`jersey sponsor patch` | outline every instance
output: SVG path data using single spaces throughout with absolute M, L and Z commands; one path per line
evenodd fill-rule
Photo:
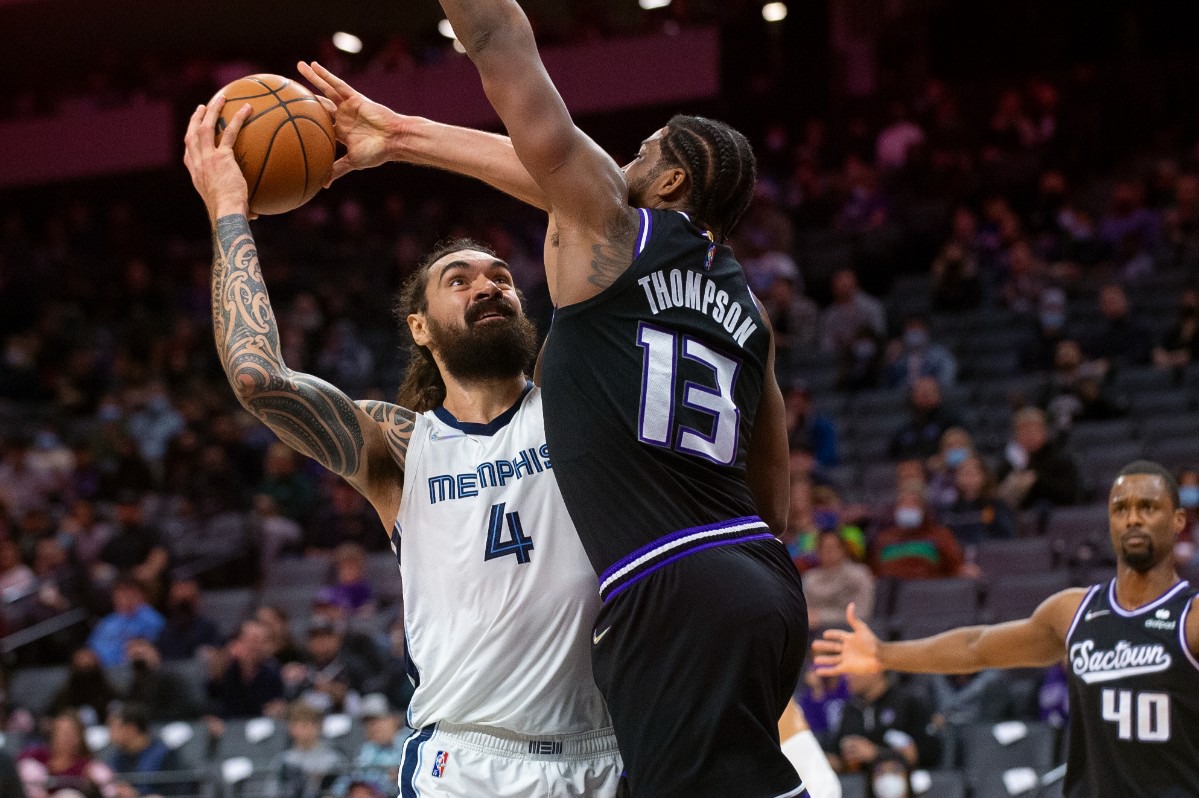
M 449 756 L 449 752 L 445 751 L 438 751 L 435 757 L 431 773 L 432 777 L 437 778 L 442 778 L 445 774 L 448 763 Z

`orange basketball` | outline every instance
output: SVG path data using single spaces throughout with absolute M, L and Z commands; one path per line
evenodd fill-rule
M 330 177 L 335 153 L 335 136 L 331 117 L 311 92 L 294 81 L 274 74 L 256 74 L 231 82 L 219 91 L 227 98 L 217 123 L 217 144 L 228 122 L 246 102 L 254 108 L 240 131 L 234 145 L 236 158 L 249 187 L 249 208 L 255 214 L 278 214 L 297 208 L 311 199 Z

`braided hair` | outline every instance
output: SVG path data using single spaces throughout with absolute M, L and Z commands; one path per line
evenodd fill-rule
M 724 242 L 744 213 L 752 198 L 756 177 L 756 160 L 751 146 L 745 136 L 725 123 L 697 116 L 676 115 L 669 122 L 661 142 L 662 161 L 666 164 L 683 168 L 688 174 L 690 185 L 686 206 L 697 222 L 710 229 L 719 242 Z
M 419 413 L 436 408 L 444 402 L 446 394 L 445 382 L 429 348 L 416 345 L 406 320 L 409 315 L 426 312 L 428 308 L 427 290 L 429 271 L 435 263 L 451 253 L 468 250 L 484 252 L 494 257 L 495 253 L 490 247 L 468 238 L 457 238 L 440 242 L 404 283 L 394 305 L 394 314 L 401 329 L 408 339 L 408 366 L 397 394 L 396 404 Z

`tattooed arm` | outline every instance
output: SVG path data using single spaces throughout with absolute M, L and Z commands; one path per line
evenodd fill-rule
M 560 243 L 556 281 L 550 286 L 560 307 L 589 299 L 613 283 L 631 264 L 638 215 L 627 205 L 628 189 L 623 170 L 576 126 L 540 59 L 530 24 L 516 0 L 440 0 L 443 10 L 480 74 L 488 99 L 504 123 L 517 156 L 545 195 L 555 218 Z
M 366 412 L 335 387 L 317 377 L 290 370 L 282 360 L 278 330 L 249 227 L 245 183 L 233 157 L 232 143 L 246 116 L 244 107 L 228 126 L 220 147 L 213 146 L 213 127 L 223 101 L 219 97 L 207 107 L 198 107 L 189 125 L 185 161 L 212 218 L 214 247 L 212 282 L 214 333 L 220 361 L 239 401 L 289 445 L 342 476 L 373 503 L 386 529 L 390 529 L 398 510 L 404 462 L 414 415 L 400 408 Z

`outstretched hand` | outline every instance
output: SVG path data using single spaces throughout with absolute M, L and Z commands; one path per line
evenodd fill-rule
M 375 167 L 394 159 L 395 140 L 400 133 L 405 118 L 383 105 L 370 100 L 314 60 L 310 63 L 299 62 L 297 68 L 304 77 L 324 95 L 317 98 L 334 119 L 334 125 L 337 138 L 346 148 L 346 153 L 334 163 L 331 177 L 326 186 L 351 171 Z
M 230 120 L 222 134 L 220 145 L 215 142 L 216 124 L 225 103 L 224 95 L 217 95 L 206 105 L 197 106 L 190 119 L 184 141 L 185 145 L 184 163 L 191 175 L 193 184 L 207 206 L 210 216 L 215 219 L 228 213 L 248 214 L 248 188 L 233 151 L 233 146 L 239 132 L 252 110 L 250 103 L 244 104 Z
M 849 603 L 847 610 L 847 619 L 852 631 L 836 629 L 825 630 L 823 639 L 813 642 L 814 660 L 817 673 L 823 676 L 878 673 L 884 669 L 879 657 L 879 640 L 867 625 L 857 617 L 854 603 Z

